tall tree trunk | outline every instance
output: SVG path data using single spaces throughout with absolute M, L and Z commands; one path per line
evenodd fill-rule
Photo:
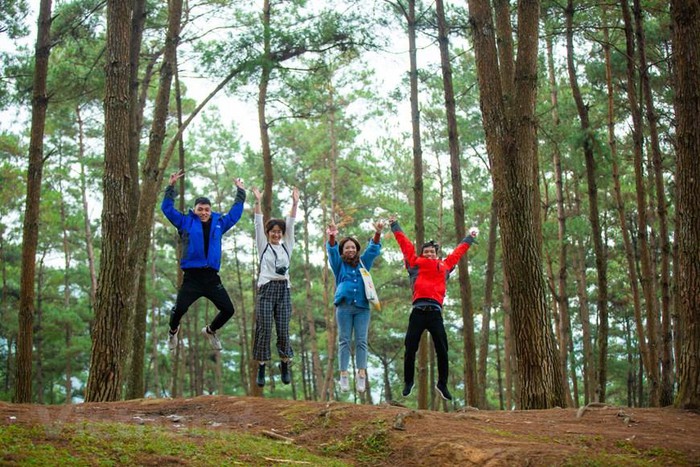
M 493 294 L 495 274 L 496 251 L 497 243 L 498 219 L 497 206 L 496 201 L 492 199 L 489 223 L 488 249 L 486 269 L 485 274 L 483 314 L 481 328 L 480 345 L 478 357 L 478 371 L 479 407 L 487 410 L 486 386 L 487 388 L 487 370 L 491 314 L 491 310 L 493 302 Z M 503 405 L 500 377 L 500 354 L 497 354 L 499 360 L 498 364 L 499 368 L 499 393 L 502 411 Z M 493 325 L 498 326 L 495 320 Z M 498 353 L 498 341 L 496 344 Z
M 319 392 L 323 386 L 323 370 L 318 347 L 316 328 L 312 302 L 311 279 L 310 244 L 309 225 L 308 216 L 305 216 L 303 222 L 304 263 L 305 287 L 305 318 L 311 350 L 311 371 L 314 384 L 313 383 L 312 399 L 317 400 L 319 396 Z M 306 190 L 303 190 L 302 205 L 304 212 L 310 212 L 309 199 Z
M 64 256 L 63 288 L 64 286 L 63 303 L 64 310 L 70 310 L 71 306 L 70 296 L 71 296 L 70 278 L 71 264 L 71 252 L 68 239 L 68 228 L 64 197 L 65 193 L 61 182 L 59 182 L 60 198 L 60 212 L 62 236 L 62 244 Z M 65 380 L 64 385 L 66 393 L 66 404 L 70 404 L 72 397 L 72 362 L 73 358 L 72 351 L 72 338 L 71 319 L 66 319 L 64 323 L 65 337 L 65 346 L 67 358 L 65 360 Z
M 36 371 L 35 378 L 36 403 L 40 404 L 45 404 L 44 395 L 46 391 L 44 377 L 43 365 L 45 360 L 44 349 L 43 316 L 43 295 L 45 279 L 45 264 L 46 250 L 43 250 L 37 273 L 37 279 L 36 284 L 37 288 L 36 301 L 36 319 L 34 328 L 36 335 L 34 344 L 36 348 L 36 353 L 34 354 Z
M 558 261 L 559 265 L 557 276 L 555 296 L 559 312 L 559 334 L 560 338 L 559 347 L 563 379 L 562 383 L 567 401 L 567 405 L 571 406 L 573 402 L 569 385 L 567 365 L 568 359 L 568 350 L 571 337 L 569 309 L 567 287 L 567 254 L 568 240 L 566 230 L 566 215 L 563 184 L 563 172 L 558 138 L 560 123 L 558 108 L 558 88 L 555 76 L 553 46 L 552 34 L 546 34 L 546 41 L 548 78 L 550 89 L 550 96 L 552 107 L 552 122 L 557 140 L 553 145 L 552 156 L 554 169 L 559 249 Z
M 266 104 L 269 82 L 272 68 L 271 47 L 271 11 L 270 0 L 263 0 L 262 20 L 263 40 L 263 54 L 258 96 L 258 121 L 261 140 L 261 147 L 263 163 L 263 186 L 262 211 L 265 221 L 271 217 L 272 205 L 272 191 L 273 177 L 272 157 L 268 129 L 269 127 L 266 116 Z
M 677 123 L 677 157 L 676 180 L 677 206 L 676 231 L 677 237 L 679 270 L 676 305 L 678 311 L 680 328 L 684 331 L 678 363 L 678 376 L 679 386 L 675 404 L 681 408 L 699 410 L 700 406 L 700 260 L 700 191 L 697 186 L 700 175 L 700 162 L 697 156 L 700 152 L 700 74 L 697 67 L 700 62 L 700 1 L 671 0 L 671 9 L 673 36 L 673 61 L 676 89 L 674 104 Z
M 37 39 L 35 47 L 35 58 L 33 84 L 32 113 L 29 148 L 29 162 L 27 176 L 26 204 L 23 221 L 22 261 L 20 287 L 20 299 L 18 317 L 18 333 L 15 372 L 15 388 L 13 401 L 17 403 L 31 403 L 33 327 L 35 304 L 35 257 L 37 252 L 42 175 L 44 161 L 43 142 L 48 101 L 47 88 L 47 76 L 51 44 L 50 36 L 52 0 L 41 0 L 39 8 Z
M 453 210 L 457 241 L 463 239 L 466 234 L 459 141 L 456 113 L 456 109 L 449 52 L 448 26 L 445 19 L 445 14 L 442 0 L 436 0 L 436 9 L 439 33 L 438 38 L 440 50 L 448 135 L 453 202 Z M 479 405 L 479 401 L 476 377 L 476 356 L 472 297 L 467 256 L 463 255 L 458 264 L 461 304 L 463 324 L 464 376 L 466 388 L 466 401 L 468 405 L 475 407 Z
M 513 106 L 504 105 L 504 94 L 500 79 L 502 75 L 500 70 L 490 6 L 488 0 L 469 0 L 470 24 L 473 29 L 474 45 L 486 144 L 493 161 L 494 194 L 498 204 L 499 220 L 502 236 L 505 278 L 508 282 L 512 307 L 512 323 L 515 336 L 529 336 L 515 341 L 515 351 L 520 385 L 518 398 L 522 409 L 547 408 L 564 405 L 561 370 L 546 305 L 545 282 L 542 271 L 541 238 L 539 234 L 539 206 L 534 203 L 539 196 L 536 176 L 535 109 L 539 8 L 539 1 L 520 2 L 518 12 L 518 50 L 515 64 Z
M 153 385 L 152 392 L 157 399 L 163 394 L 159 376 L 159 354 L 158 350 L 159 308 L 159 302 L 156 294 L 151 294 L 151 343 L 152 349 L 151 358 L 153 365 L 152 371 L 150 372 L 153 379 Z M 156 259 L 156 243 L 152 239 L 151 246 L 151 270 L 150 268 L 151 285 L 155 286 L 157 278 Z
M 126 344 L 124 322 L 130 309 L 129 297 L 133 295 L 133 277 L 123 272 L 128 271 L 128 261 L 130 198 L 132 180 L 129 175 L 129 81 L 130 72 L 129 53 L 131 8 L 128 2 L 108 0 L 107 5 L 106 65 L 105 70 L 105 169 L 103 178 L 104 196 L 102 219 L 102 232 L 103 244 L 96 300 L 95 321 L 92 338 L 91 360 L 85 400 L 89 402 L 118 400 L 121 396 L 122 366 Z
M 78 149 L 80 168 L 80 186 L 85 237 L 88 267 L 90 274 L 90 307 L 94 310 L 96 298 L 97 282 L 96 263 L 95 258 L 87 197 L 87 176 L 85 170 L 86 166 L 85 161 L 84 129 L 79 106 L 76 106 L 76 118 L 78 125 L 78 131 L 79 145 Z
M 658 358 L 658 335 L 657 330 L 658 314 L 657 309 L 655 280 L 653 276 L 651 255 L 648 237 L 647 200 L 643 164 L 643 144 L 642 111 L 637 98 L 635 51 L 635 45 L 632 21 L 627 0 L 621 0 L 621 7 L 625 26 L 627 69 L 627 96 L 633 123 L 632 136 L 634 147 L 634 163 L 638 227 L 638 239 L 640 251 L 641 275 L 640 279 L 645 302 L 648 349 L 649 355 L 645 367 L 650 388 L 649 399 L 649 404 L 654 407 L 658 406 L 660 401 L 660 388 Z M 644 335 L 640 335 L 639 340 L 644 339 Z
M 608 108 L 607 113 L 608 145 L 610 149 L 615 203 L 620 229 L 622 235 L 629 279 L 630 290 L 632 297 L 635 324 L 637 332 L 639 350 L 644 366 L 648 367 L 650 357 L 644 330 L 641 300 L 639 290 L 639 283 L 634 249 L 627 221 L 627 216 L 622 193 L 615 130 L 616 121 L 614 103 L 614 91 L 612 81 L 612 70 L 609 33 L 606 16 L 607 8 L 604 8 L 604 37 L 603 46 L 605 58 Z M 634 400 L 634 391 L 632 391 L 632 400 Z M 634 378 L 631 385 L 635 385 Z M 635 371 L 632 367 L 629 371 Z
M 642 10 L 639 0 L 634 0 L 634 13 L 639 54 L 639 65 L 641 81 L 646 110 L 646 115 L 649 126 L 649 137 L 654 171 L 654 175 L 661 255 L 660 261 L 661 269 L 661 315 L 662 319 L 661 342 L 661 358 L 662 368 L 660 394 L 660 406 L 667 406 L 673 404 L 673 366 L 671 324 L 670 274 L 671 248 L 668 229 L 667 200 L 663 170 L 663 165 L 657 124 L 658 118 L 654 107 L 649 75 L 649 67 L 646 56 L 646 45 L 642 15 Z
M 600 402 L 604 402 L 606 395 L 607 373 L 608 335 L 609 327 L 608 306 L 607 260 L 602 238 L 602 232 L 598 205 L 597 172 L 594 151 L 593 133 L 590 127 L 588 108 L 584 101 L 579 87 L 574 60 L 573 29 L 573 23 L 574 11 L 573 0 L 568 0 L 566 12 L 567 62 L 570 85 L 579 115 L 581 130 L 583 134 L 583 150 L 585 158 L 587 184 L 588 188 L 589 218 L 594 246 L 597 277 L 597 300 L 599 324 L 598 331 L 598 376 L 597 380 L 600 397 Z

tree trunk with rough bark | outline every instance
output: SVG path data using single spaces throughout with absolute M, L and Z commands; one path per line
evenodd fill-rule
M 44 161 L 43 144 L 47 107 L 48 109 L 47 77 L 51 44 L 51 14 L 52 4 L 51 0 L 40 0 L 37 39 L 35 47 L 35 58 L 32 97 L 32 118 L 29 147 L 29 162 L 27 174 L 27 186 L 25 210 L 23 218 L 22 259 L 20 287 L 20 297 L 18 317 L 18 332 L 15 371 L 15 387 L 13 401 L 17 403 L 30 403 L 32 396 L 32 370 L 33 324 L 35 308 L 35 285 L 36 257 L 39 229 L 39 216 L 42 176 Z
M 104 199 L 102 217 L 102 232 L 103 244 L 96 299 L 95 322 L 92 337 L 92 351 L 85 400 L 89 402 L 117 401 L 121 396 L 122 366 L 126 348 L 124 323 L 131 308 L 129 300 L 133 293 L 133 276 L 124 273 L 128 268 L 129 227 L 131 182 L 129 168 L 129 80 L 130 72 L 129 51 L 131 6 L 126 2 L 107 0 L 107 21 L 105 81 L 105 166 L 103 180 Z
M 487 148 L 493 160 L 494 195 L 497 201 L 502 238 L 505 278 L 508 282 L 512 309 L 513 336 L 528 336 L 528 339 L 515 339 L 515 351 L 519 382 L 518 398 L 522 409 L 550 408 L 564 405 L 561 370 L 546 303 L 545 281 L 542 270 L 541 237 L 539 227 L 539 189 L 537 182 L 535 111 L 539 9 L 539 1 L 521 3 L 518 12 L 518 49 L 513 82 L 512 105 L 507 105 L 504 90 L 489 2 L 485 0 L 469 0 L 470 22 L 473 32 L 477 74 L 481 98 L 481 108 Z
M 684 330 L 678 362 L 678 378 L 679 386 L 675 404 L 684 409 L 700 410 L 700 191 L 697 184 L 700 179 L 700 118 L 700 73 L 698 69 L 700 62 L 700 1 L 672 0 L 671 9 L 673 36 L 672 40 L 676 90 L 674 104 L 677 122 L 677 159 L 676 178 L 677 210 L 676 227 L 678 250 L 678 271 L 676 306 L 678 310 L 680 328 Z

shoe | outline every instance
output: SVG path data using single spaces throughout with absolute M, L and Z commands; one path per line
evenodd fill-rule
M 260 387 L 264 387 L 265 383 L 265 365 L 264 363 L 259 365 L 256 380 L 257 385 Z
M 414 384 L 413 382 L 407 383 L 409 382 L 405 383 L 402 393 L 403 397 L 408 397 L 411 393 L 414 386 Z
M 174 351 L 177 349 L 178 343 L 178 335 L 180 327 L 178 325 L 178 327 L 175 331 L 171 330 L 169 330 L 168 337 L 168 346 L 170 351 Z
M 279 366 L 281 374 L 281 379 L 284 385 L 285 384 L 290 384 L 291 380 L 289 370 L 289 365 L 288 361 L 281 361 Z
M 218 351 L 222 350 L 222 346 L 220 341 L 215 332 L 210 329 L 207 324 L 201 331 L 204 336 L 208 339 L 209 343 L 214 350 Z
M 364 393 L 366 389 L 366 376 L 362 376 L 358 375 L 356 379 L 356 390 L 361 393 Z
M 444 400 L 452 400 L 452 396 L 447 388 L 446 384 L 438 382 L 435 387 L 440 395 Z
M 341 375 L 340 378 L 340 385 L 341 391 L 346 392 L 348 392 L 350 389 L 349 383 L 349 379 L 348 375 Z

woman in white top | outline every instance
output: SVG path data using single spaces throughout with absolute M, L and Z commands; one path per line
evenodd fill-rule
M 254 220 L 256 244 L 260 262 L 255 311 L 256 325 L 253 349 L 253 358 L 259 363 L 256 381 L 258 386 L 263 387 L 265 383 L 265 363 L 271 359 L 270 347 L 273 323 L 276 329 L 277 339 L 276 347 L 281 361 L 280 366 L 281 379 L 284 384 L 290 384 L 289 360 L 293 355 L 289 337 L 289 325 L 292 313 L 290 289 L 289 268 L 294 242 L 294 226 L 299 198 L 299 190 L 295 187 L 292 192 L 293 203 L 290 214 L 284 219 L 269 219 L 264 225 L 261 209 L 261 193 L 256 187 L 252 190 L 256 198 Z

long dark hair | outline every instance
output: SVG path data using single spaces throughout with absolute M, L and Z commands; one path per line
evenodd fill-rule
M 358 241 L 351 237 L 346 237 L 339 241 L 339 249 L 342 260 L 347 264 L 353 267 L 357 267 L 359 263 L 360 259 L 360 253 L 361 247 Z M 349 241 L 354 243 L 356 247 L 356 252 L 355 256 L 349 258 L 344 255 L 344 245 Z

